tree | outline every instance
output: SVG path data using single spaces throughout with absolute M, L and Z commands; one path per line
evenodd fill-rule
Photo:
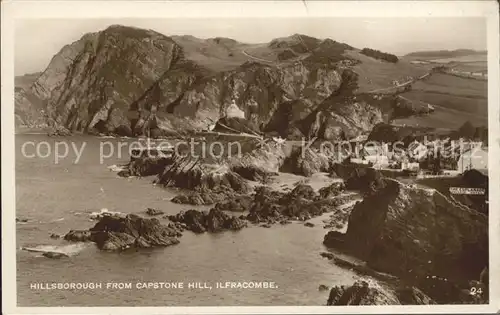
M 484 145 L 488 146 L 488 128 L 483 126 L 475 128 L 475 132 L 473 138 L 476 141 L 482 141 Z
M 432 170 L 434 174 L 440 174 L 442 169 L 441 164 L 441 152 L 438 150 L 436 155 L 437 156 L 432 159 Z
M 476 129 L 472 124 L 470 121 L 467 121 L 459 128 L 458 133 L 459 137 L 462 137 L 468 139 L 473 139 L 475 135 L 476 131 Z

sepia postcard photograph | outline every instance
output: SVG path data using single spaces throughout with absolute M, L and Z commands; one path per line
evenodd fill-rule
M 447 2 L 431 1 L 406 2 L 278 1 L 236 2 L 2 1 L 2 294 L 5 314 L 69 313 L 333 313 L 498 312 L 498 301 L 499 201 L 499 36 L 498 3 L 494 1 Z

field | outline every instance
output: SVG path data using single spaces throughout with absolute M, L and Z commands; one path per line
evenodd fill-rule
M 279 51 L 271 49 L 268 45 L 270 44 L 265 43 L 267 44 L 259 44 L 251 45 L 247 47 L 245 47 L 245 52 L 250 55 L 254 57 L 259 58 L 264 60 L 268 60 L 273 62 L 277 62 L 278 60 L 278 52 Z
M 487 55 L 483 54 L 479 55 L 474 55 L 455 57 L 449 58 L 435 59 L 429 60 L 436 63 L 462 62 L 464 63 L 477 62 L 487 62 Z
M 202 39 L 191 36 L 173 36 L 174 41 L 182 47 L 187 58 L 194 61 L 203 66 L 216 72 L 232 70 L 244 63 L 248 61 L 255 61 L 254 59 L 244 53 L 244 51 L 258 49 L 263 45 L 256 44 L 254 45 L 242 43 L 228 39 L 222 39 L 218 41 L 211 39 Z
M 433 127 L 455 129 L 461 126 L 464 122 L 469 121 L 474 125 L 478 126 L 482 125 L 487 126 L 488 115 L 487 90 L 487 81 L 483 81 L 458 77 L 451 75 L 437 73 L 425 80 L 416 82 L 412 87 L 412 90 L 401 95 L 410 100 L 425 102 L 431 105 L 435 108 L 435 112 L 430 115 L 397 120 L 393 123 Z
M 389 88 L 394 86 L 392 82 L 396 80 L 402 83 L 408 81 L 409 79 L 419 77 L 429 72 L 431 67 L 427 65 L 415 65 L 406 60 L 401 60 L 396 63 L 391 63 L 375 59 L 361 54 L 357 51 L 353 50 L 354 51 L 346 51 L 345 55 L 361 61 L 362 62 L 354 67 L 354 71 L 359 74 L 359 86 L 358 93 L 375 92 L 380 89 Z
M 457 71 L 470 72 L 476 72 L 487 71 L 487 62 L 471 62 L 467 63 L 459 63 L 453 64 L 453 68 L 457 70 Z
M 483 81 L 457 77 L 452 75 L 438 73 L 430 76 L 428 79 L 416 82 L 412 86 L 412 90 L 424 91 L 439 94 L 443 94 L 466 97 L 473 98 L 486 98 L 487 94 L 487 84 Z

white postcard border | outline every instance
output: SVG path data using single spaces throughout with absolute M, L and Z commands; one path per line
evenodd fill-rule
M 269 314 L 290 313 L 316 313 L 320 314 L 343 313 L 347 314 L 360 313 L 485 313 L 499 312 L 500 283 L 495 279 L 500 279 L 499 245 L 500 237 L 500 214 L 495 210 L 500 210 L 500 157 L 499 72 L 499 32 L 498 3 L 493 1 L 309 1 L 201 1 L 27 1 L 2 1 L 1 15 L 2 73 L 1 79 L 2 165 L 2 283 L 3 313 L 8 314 L 133 314 L 137 313 L 146 314 L 162 313 L 183 314 L 199 313 L 206 314 L 265 313 Z M 430 17 L 486 17 L 488 25 L 488 85 L 490 210 L 489 218 L 490 260 L 490 305 L 380 306 L 349 306 L 223 307 L 26 307 L 17 307 L 16 281 L 15 192 L 14 99 L 14 20 L 19 19 L 64 18 L 171 18 L 228 17 L 234 18 L 249 17 L 403 17 L 418 16 Z

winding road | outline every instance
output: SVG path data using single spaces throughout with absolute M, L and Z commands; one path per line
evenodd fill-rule
M 406 82 L 399 84 L 398 85 L 385 88 L 377 89 L 370 91 L 366 92 L 369 93 L 373 93 L 388 90 L 400 88 L 418 81 L 423 79 L 429 76 L 430 74 L 430 72 L 421 76 L 416 79 L 410 80 Z
M 271 61 L 256 57 L 249 54 L 244 50 L 242 50 L 242 53 L 246 56 L 256 60 L 268 63 L 274 63 L 274 61 Z

